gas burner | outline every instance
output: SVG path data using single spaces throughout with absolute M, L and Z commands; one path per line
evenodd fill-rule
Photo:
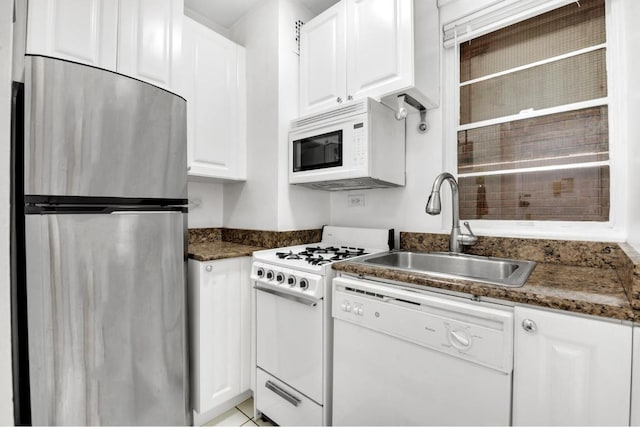
M 276 252 L 275 256 L 276 255 L 279 259 L 288 259 L 292 260 L 301 259 L 301 257 L 297 254 L 295 254 L 291 251 L 287 252 Z
M 331 262 L 330 260 L 319 257 L 309 257 L 305 259 L 307 262 L 313 265 L 321 265 L 326 264 Z
M 341 249 L 333 246 L 323 247 L 318 246 L 314 247 L 306 247 L 304 251 L 298 253 L 298 255 L 305 256 L 310 256 L 312 257 L 319 254 L 332 254 L 340 251 Z

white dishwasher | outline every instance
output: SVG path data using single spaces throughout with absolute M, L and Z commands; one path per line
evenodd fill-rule
M 334 354 L 333 373 L 333 425 L 509 425 L 511 421 L 511 397 L 513 354 L 513 307 L 473 301 L 460 297 L 442 295 L 420 290 L 348 277 L 341 277 L 333 279 Z

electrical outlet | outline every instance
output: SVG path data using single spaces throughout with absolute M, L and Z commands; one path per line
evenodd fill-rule
M 352 195 L 348 195 L 347 198 L 347 207 L 363 207 L 365 204 L 365 198 L 364 194 L 357 194 Z

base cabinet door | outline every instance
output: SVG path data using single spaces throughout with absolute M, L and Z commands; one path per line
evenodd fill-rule
M 513 403 L 513 425 L 628 425 L 630 407 L 632 326 L 613 322 L 517 306 L 515 312 L 514 380 Z
M 631 403 L 631 417 L 630 426 L 640 426 L 640 326 L 634 326 L 633 339 L 633 357 L 632 370 L 633 376 L 632 380 Z
M 194 410 L 201 414 L 218 408 L 249 389 L 251 372 L 250 365 L 251 347 L 250 343 L 251 299 L 249 278 L 250 258 L 245 257 L 203 262 L 189 260 L 188 271 L 191 339 L 192 405 Z

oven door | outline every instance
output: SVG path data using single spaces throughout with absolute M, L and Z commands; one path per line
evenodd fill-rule
M 321 298 L 315 302 L 288 298 L 288 295 L 280 295 L 257 288 L 256 302 L 257 340 L 257 366 L 316 402 L 322 405 L 323 387 L 323 308 L 324 302 Z

